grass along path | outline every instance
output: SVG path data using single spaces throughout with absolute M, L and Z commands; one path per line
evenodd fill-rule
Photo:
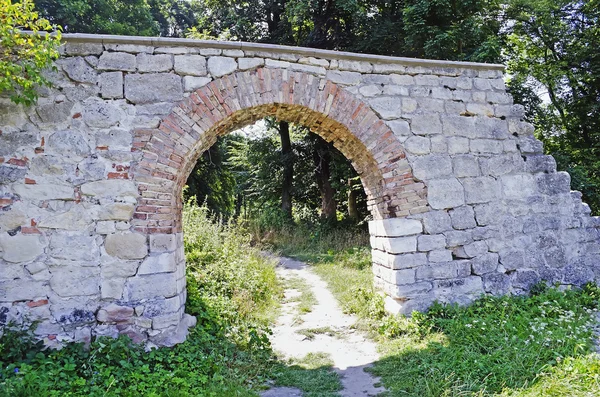
M 343 313 L 332 293 L 327 289 L 327 285 L 320 277 L 313 273 L 305 263 L 283 257 L 277 270 L 278 276 L 285 280 L 288 287 L 285 292 L 286 298 L 281 310 L 281 314 L 273 330 L 273 334 L 271 338 L 273 349 L 305 369 L 321 369 L 326 371 L 331 368 L 336 372 L 330 373 L 319 382 L 314 382 L 308 387 L 292 377 L 288 368 L 275 382 L 279 385 L 300 387 L 305 392 L 304 396 L 325 397 L 341 396 L 345 397 L 362 396 L 373 396 L 385 390 L 374 385 L 379 381 L 364 370 L 379 358 L 376 349 L 376 345 L 361 332 L 353 328 L 356 318 Z M 299 396 L 297 389 L 273 389 L 264 393 L 263 396 Z M 308 300 L 301 295 L 311 297 L 312 305 L 302 304 Z M 310 286 L 310 291 L 305 290 L 306 286 Z M 299 307 L 305 312 L 300 314 Z M 331 380 L 337 380 L 337 384 Z

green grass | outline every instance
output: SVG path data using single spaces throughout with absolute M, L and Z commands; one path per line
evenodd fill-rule
M 337 336 L 340 334 L 334 330 L 330 327 L 319 327 L 317 328 L 310 328 L 302 329 L 295 332 L 299 334 L 305 336 L 307 340 L 313 340 L 317 334 L 318 335 Z
M 300 277 L 295 276 L 285 281 L 285 285 L 287 289 L 291 289 L 299 291 L 300 295 L 296 297 L 290 298 L 286 301 L 291 302 L 299 302 L 296 308 L 299 316 L 308 313 L 312 312 L 314 306 L 318 303 L 310 285 L 306 281 Z M 296 320 L 301 321 L 299 318 Z
M 360 327 L 369 330 L 378 341 L 382 356 L 371 371 L 382 380 L 388 391 L 385 396 L 437 397 L 442 396 L 520 396 L 600 396 L 600 359 L 592 350 L 592 325 L 600 294 L 597 286 L 563 291 L 541 285 L 532 296 L 483 297 L 468 307 L 434 306 L 427 314 L 418 314 L 410 318 L 384 314 L 382 298 L 373 290 L 368 247 L 365 237 L 348 238 L 348 231 L 334 232 L 337 236 L 323 237 L 317 241 L 314 237 L 306 238 L 307 233 L 288 233 L 274 242 L 275 247 L 286 254 L 311 263 L 315 271 L 325 280 L 345 311 L 358 315 Z
M 338 375 L 333 369 L 333 363 L 330 357 L 324 353 L 310 353 L 299 360 L 290 360 L 286 362 L 286 366 L 282 366 L 275 375 L 275 382 L 277 386 L 295 387 L 303 391 L 305 397 L 334 397 L 339 396 L 338 392 L 343 388 Z

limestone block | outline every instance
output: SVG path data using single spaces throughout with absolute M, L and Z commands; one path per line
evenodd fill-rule
M 519 136 L 518 141 L 519 148 L 522 154 L 543 154 L 543 143 L 535 138 L 533 135 L 522 135 L 524 136 Z
M 136 70 L 136 56 L 128 53 L 116 52 L 104 52 L 100 57 L 98 66 L 98 70 L 115 70 L 128 71 L 132 72 Z
M 420 155 L 429 154 L 431 151 L 431 142 L 429 138 L 418 136 L 412 136 L 407 139 L 404 143 L 404 147 L 408 152 L 416 155 Z
M 499 262 L 499 257 L 497 253 L 487 253 L 474 258 L 471 262 L 472 270 L 473 274 L 478 275 L 482 275 L 494 272 L 498 268 Z
M 108 99 L 118 99 L 123 98 L 123 87 L 124 81 L 122 72 L 118 71 L 119 72 L 107 72 L 100 74 L 98 79 L 98 83 L 100 87 L 101 97 Z
M 466 261 L 451 261 L 453 262 L 436 263 L 421 267 L 417 269 L 417 280 L 438 280 L 451 279 L 459 277 L 459 274 L 464 274 L 468 268 L 470 274 L 470 264 Z
M 211 82 L 211 78 L 205 77 L 188 76 L 184 76 L 183 79 L 184 89 L 187 93 L 188 92 L 194 91 L 206 85 Z
M 102 43 L 77 43 L 69 42 L 63 44 L 62 48 L 64 49 L 64 53 L 68 55 L 77 55 L 81 56 L 90 55 L 100 55 L 103 51 L 103 47 Z
M 441 178 L 452 175 L 452 163 L 451 159 L 448 155 L 434 154 L 416 157 L 412 162 L 413 175 L 416 179 L 426 181 L 432 179 Z
M 521 251 L 509 248 L 499 251 L 499 260 L 505 271 L 510 271 L 518 269 L 524 267 L 524 253 Z
M 131 131 L 123 129 L 115 128 L 110 129 L 98 131 L 95 135 L 96 141 L 97 146 L 106 146 L 110 149 L 123 149 L 130 150 L 133 138 Z
M 208 70 L 210 74 L 214 77 L 220 77 L 229 74 L 233 72 L 237 69 L 237 62 L 232 58 L 215 56 L 217 57 L 210 57 L 208 60 Z
M 66 74 L 73 80 L 77 82 L 84 83 L 88 83 L 95 84 L 98 78 L 96 70 L 92 67 L 81 57 L 71 57 L 69 58 L 61 59 L 59 62 Z
M 53 291 L 61 297 L 82 296 L 89 296 L 98 295 L 100 291 L 100 267 L 61 266 L 54 266 L 49 269 L 53 277 L 50 280 L 50 285 Z
M 107 253 L 112 256 L 123 259 L 142 259 L 147 255 L 148 251 L 148 244 L 147 246 L 146 236 L 138 233 L 122 233 L 109 235 L 105 238 L 105 248 Z
M 570 190 L 570 176 L 567 172 L 560 172 L 549 174 L 539 174 L 535 177 L 537 188 L 542 194 L 553 195 L 557 195 L 563 193 L 568 193 Z
M 493 295 L 507 294 L 510 289 L 510 280 L 509 276 L 503 273 L 497 272 L 493 272 L 488 274 L 487 274 L 482 277 L 484 290 L 488 293 L 495 294 Z
M 430 263 L 451 262 L 453 258 L 452 253 L 452 251 L 444 249 L 442 250 L 435 250 L 428 252 L 428 260 Z
M 422 235 L 418 236 L 418 251 L 424 252 L 436 250 L 443 250 L 446 246 L 446 239 L 444 235 L 439 234 L 435 235 Z
M 86 196 L 109 197 L 138 197 L 138 191 L 134 182 L 130 180 L 112 179 L 110 180 L 95 181 L 81 185 L 81 193 Z
M 141 53 L 136 56 L 137 71 L 142 72 L 163 72 L 170 71 L 173 67 L 173 58 L 171 54 L 166 54 L 150 55 L 145 53 Z
M 413 134 L 410 132 L 410 126 L 408 122 L 404 120 L 392 120 L 386 122 L 386 123 L 390 129 L 401 141 L 404 141 Z
M 106 323 L 111 323 L 126 322 L 132 319 L 134 315 L 134 310 L 132 307 L 122 306 L 112 303 L 98 311 L 96 317 L 99 322 Z
M 5 166 L 0 166 L 0 185 L 8 185 L 9 183 L 16 182 L 23 179 L 28 171 L 23 168 L 17 168 Z
M 320 76 L 324 76 L 326 73 L 326 69 L 323 67 L 311 65 L 299 64 L 294 63 L 290 64 L 290 70 L 294 71 L 298 71 L 310 74 L 312 74 Z
M 0 156 L 10 156 L 15 155 L 23 149 L 27 148 L 29 149 L 38 145 L 40 139 L 37 133 L 21 131 L 17 132 L 4 132 L 0 136 Z M 4 104 L 0 104 L 0 113 L 5 112 Z M 0 115 L 0 125 L 10 125 L 12 123 L 4 123 Z M 8 111 L 12 109 L 5 109 Z
M 373 73 L 379 73 L 386 74 L 393 73 L 404 74 L 406 71 L 406 66 L 399 64 L 386 64 L 374 63 L 373 66 Z
M 12 304 L 13 302 L 20 301 L 34 300 L 39 297 L 43 296 L 47 296 L 49 292 L 48 283 L 44 281 L 35 281 L 24 279 L 14 279 L 16 280 L 0 281 L 0 302 L 8 302 Z
M 206 76 L 207 72 L 206 57 L 199 55 L 175 55 L 174 69 L 176 73 L 181 75 L 202 76 Z M 227 59 L 232 59 L 230 58 L 224 58 Z M 236 62 L 233 60 L 234 64 Z
M 427 135 L 442 134 L 442 124 L 440 120 L 438 115 L 434 114 L 423 114 L 421 115 L 416 115 L 412 116 L 411 121 L 411 129 L 414 134 L 419 135 Z
M 133 204 L 123 203 L 114 203 L 110 204 L 107 204 L 100 207 L 97 218 L 99 220 L 121 220 L 128 221 L 132 219 L 133 214 L 135 207 Z
M 363 73 L 371 73 L 373 69 L 373 65 L 371 63 L 363 61 L 343 60 L 343 59 L 338 61 L 338 69 L 341 70 L 356 72 Z M 327 65 L 323 65 L 324 67 L 329 66 Z
M 82 132 L 76 129 L 74 130 L 64 130 L 55 132 L 47 138 L 46 147 L 47 153 L 60 155 L 72 160 L 79 161 L 88 156 L 91 151 L 90 146 Z
M 103 255 L 101 259 L 101 274 L 104 279 L 123 278 L 130 277 L 135 275 L 139 266 L 139 261 L 135 260 L 124 260 L 115 258 L 105 255 Z
M 380 85 L 370 84 L 369 85 L 365 85 L 360 87 L 359 89 L 359 93 L 364 96 L 367 97 L 371 97 L 379 95 L 382 93 L 382 89 Z
M 486 101 L 490 103 L 501 104 L 512 104 L 513 100 L 511 95 L 505 92 L 486 92 Z
M 150 237 L 150 252 L 168 252 L 175 251 L 177 247 L 177 242 L 175 234 L 151 234 Z
M 477 177 L 473 178 L 466 178 L 462 179 L 462 184 L 464 187 L 466 204 L 474 204 L 490 202 L 497 200 L 500 194 L 500 188 L 497 180 L 491 177 Z
M 83 107 L 82 114 L 82 119 L 89 127 L 96 128 L 109 128 L 123 121 L 124 117 L 123 111 L 117 106 L 110 102 L 106 102 L 98 98 L 90 98 L 82 103 Z
M 372 250 L 372 257 L 373 263 L 382 265 L 382 266 L 396 270 L 410 268 L 415 268 L 427 263 L 427 257 L 425 253 L 420 253 L 392 254 L 377 250 Z
M 449 115 L 442 116 L 443 131 L 446 136 L 457 136 L 469 138 L 475 138 L 479 132 L 479 128 L 476 124 L 476 117 L 469 117 Z
M 87 210 L 81 205 L 76 204 L 67 211 L 46 217 L 41 219 L 38 223 L 39 228 L 71 230 L 84 230 L 91 225 L 92 219 Z
M 394 238 L 376 237 L 372 236 L 370 239 L 371 247 L 377 249 L 391 253 L 397 254 L 402 253 L 417 252 L 417 236 L 401 237 Z
M 475 219 L 474 211 L 472 207 L 468 206 L 464 206 L 448 211 L 451 218 L 453 228 L 459 230 L 463 230 L 473 228 L 477 226 Z
M 157 297 L 163 297 L 167 298 L 175 296 L 177 293 L 177 281 L 174 273 L 159 273 L 161 274 L 137 276 L 128 279 L 126 284 L 125 295 L 126 299 L 133 300 L 147 299 Z
M 432 235 L 441 233 L 452 229 L 451 220 L 449 214 L 445 211 L 429 211 L 423 215 L 423 223 L 425 232 Z
M 467 154 L 463 155 L 458 155 L 452 158 L 453 168 L 453 175 L 459 178 L 480 176 L 481 174 L 479 163 L 477 157 Z
M 445 179 L 435 179 L 428 182 L 428 194 L 427 198 L 430 206 L 434 209 L 446 209 L 460 206 L 465 204 L 465 189 L 463 189 L 463 185 L 455 178 L 449 178 Z
M 176 326 L 179 324 L 181 317 L 181 313 L 172 313 L 161 316 L 158 316 L 152 319 L 152 328 L 157 330 L 164 329 L 169 327 Z
M 96 240 L 96 236 L 85 235 L 72 232 L 56 232 L 50 236 L 50 249 L 49 253 L 53 258 L 77 261 L 93 266 L 97 265 L 99 258 L 99 248 Z
M 415 282 L 415 270 L 413 269 L 392 270 L 381 266 L 375 266 L 374 273 L 375 275 L 385 281 L 386 283 L 398 285 L 403 285 L 410 284 Z
M 24 185 L 14 185 L 12 190 L 24 200 L 38 201 L 43 200 L 74 200 L 74 189 L 72 186 L 45 184 L 40 184 L 28 185 L 22 184 Z
M 486 153 L 499 154 L 503 152 L 504 146 L 502 142 L 497 140 L 487 139 L 474 139 L 470 141 L 470 151 L 473 153 Z
M 109 221 L 98 221 L 96 227 L 96 233 L 101 234 L 105 234 L 103 235 L 110 234 L 116 232 L 115 222 Z
M 18 208 L 14 205 L 7 210 L 6 208 L 2 211 L 0 211 L 0 233 L 17 228 L 17 227 L 25 224 L 29 219 L 25 212 L 24 213 L 25 208 Z
M 483 285 L 481 277 L 477 276 L 472 276 L 464 278 L 460 278 L 452 280 L 439 280 L 433 283 L 434 285 L 436 296 L 441 296 L 452 297 L 453 300 L 463 294 L 480 295 L 483 291 Z
M 177 264 L 176 257 L 174 253 L 164 253 L 159 255 L 153 256 L 149 256 L 143 261 L 138 270 L 137 274 L 140 275 L 174 272 L 177 268 Z
M 264 65 L 265 62 L 263 58 L 240 58 L 238 59 L 239 69 L 243 71 L 246 70 L 255 69 L 259 67 Z
M 435 135 L 430 137 L 431 145 L 431 151 L 434 153 L 438 153 L 446 155 L 448 154 L 448 150 L 447 141 L 446 137 L 442 135 Z
M 0 258 L 7 262 L 15 263 L 28 262 L 33 260 L 43 254 L 46 243 L 44 237 L 39 235 L 27 235 L 19 234 L 12 236 L 3 232 L 0 236 Z
M 383 95 L 394 96 L 404 96 L 406 97 L 410 95 L 410 93 L 408 87 L 399 85 L 389 85 L 387 84 L 383 86 Z M 405 105 L 404 101 L 403 103 L 403 107 Z
M 532 195 L 535 194 L 535 181 L 533 176 L 529 174 L 516 174 L 514 175 L 503 175 L 500 179 L 502 185 L 502 189 L 505 197 L 511 199 L 523 199 Z
M 368 101 L 371 107 L 381 118 L 385 120 L 396 119 L 402 116 L 402 99 L 395 97 L 377 97 Z
M 183 97 L 183 89 L 181 77 L 175 74 L 167 73 L 158 73 L 154 74 L 129 74 L 125 76 L 125 98 L 136 104 L 143 104 L 157 102 L 172 102 L 181 100 Z
M 117 51 L 131 53 L 151 53 L 155 50 L 153 46 L 140 45 L 134 44 L 125 44 L 109 43 L 105 43 L 105 49 L 109 51 Z
M 533 155 L 525 157 L 525 171 L 532 173 L 538 173 L 542 172 L 547 173 L 552 173 L 556 172 L 556 163 L 555 159 L 551 156 L 545 155 Z
M 422 223 L 417 220 L 402 218 L 390 218 L 386 219 L 369 221 L 369 231 L 371 236 L 392 237 L 399 237 L 413 235 L 421 233 L 423 229 Z
M 360 83 L 361 79 L 361 74 L 357 72 L 343 71 L 339 71 L 329 70 L 326 74 L 326 78 L 332 82 L 336 84 L 347 85 L 356 85 Z
M 40 119 L 44 123 L 61 123 L 66 121 L 70 118 L 72 109 L 74 105 L 71 101 L 63 101 L 61 102 L 50 103 L 44 104 L 40 104 L 35 108 L 36 112 Z
M 432 290 L 433 286 L 431 282 L 424 281 L 422 282 L 418 282 L 410 284 L 395 286 L 392 287 L 394 295 L 397 297 L 407 298 L 416 296 L 424 294 L 429 292 Z
M 275 68 L 283 68 L 287 69 L 291 66 L 290 62 L 289 62 L 282 60 L 276 60 L 267 58 L 266 60 L 265 58 L 265 65 L 266 67 Z

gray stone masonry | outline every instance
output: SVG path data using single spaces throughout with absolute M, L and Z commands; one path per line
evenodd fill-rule
M 484 294 L 522 293 L 540 280 L 567 285 L 579 285 L 600 278 L 600 219 L 591 216 L 579 193 L 570 191 L 570 175 L 556 171 L 556 163 L 533 136 L 533 127 L 523 121 L 523 106 L 515 105 L 504 89 L 503 66 L 387 57 L 249 43 L 66 34 L 56 71 L 47 72 L 54 87 L 41 89 L 38 104 L 30 108 L 12 104 L 6 96 L 0 98 L 0 327 L 10 322 L 38 321 L 37 335 L 51 347 L 67 341 L 87 341 L 91 336 L 128 334 L 134 341 L 167 346 L 183 341 L 194 319 L 183 313 L 186 296 L 180 190 L 199 155 L 220 136 L 268 115 L 310 127 L 341 150 L 361 175 L 373 219 L 369 224 L 375 284 L 386 294 L 387 309 L 408 314 L 415 310 L 424 310 L 435 300 L 465 304 Z

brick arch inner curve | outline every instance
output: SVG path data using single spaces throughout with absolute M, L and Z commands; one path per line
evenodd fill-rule
M 138 184 L 140 195 L 134 215 L 133 224 L 136 230 L 145 234 L 181 232 L 181 190 L 200 155 L 216 142 L 216 138 L 268 116 L 274 116 L 280 120 L 304 125 L 334 145 L 353 165 L 359 175 L 368 198 L 368 204 L 374 220 L 403 216 L 427 210 L 426 189 L 423 183 L 415 180 L 400 142 L 393 133 L 368 105 L 346 90 L 327 80 L 309 74 L 278 69 L 259 68 L 253 71 L 237 72 L 214 80 L 185 99 L 162 121 L 157 129 L 137 129 L 134 133 L 133 149 L 142 152 L 141 160 L 132 168 L 132 177 Z

